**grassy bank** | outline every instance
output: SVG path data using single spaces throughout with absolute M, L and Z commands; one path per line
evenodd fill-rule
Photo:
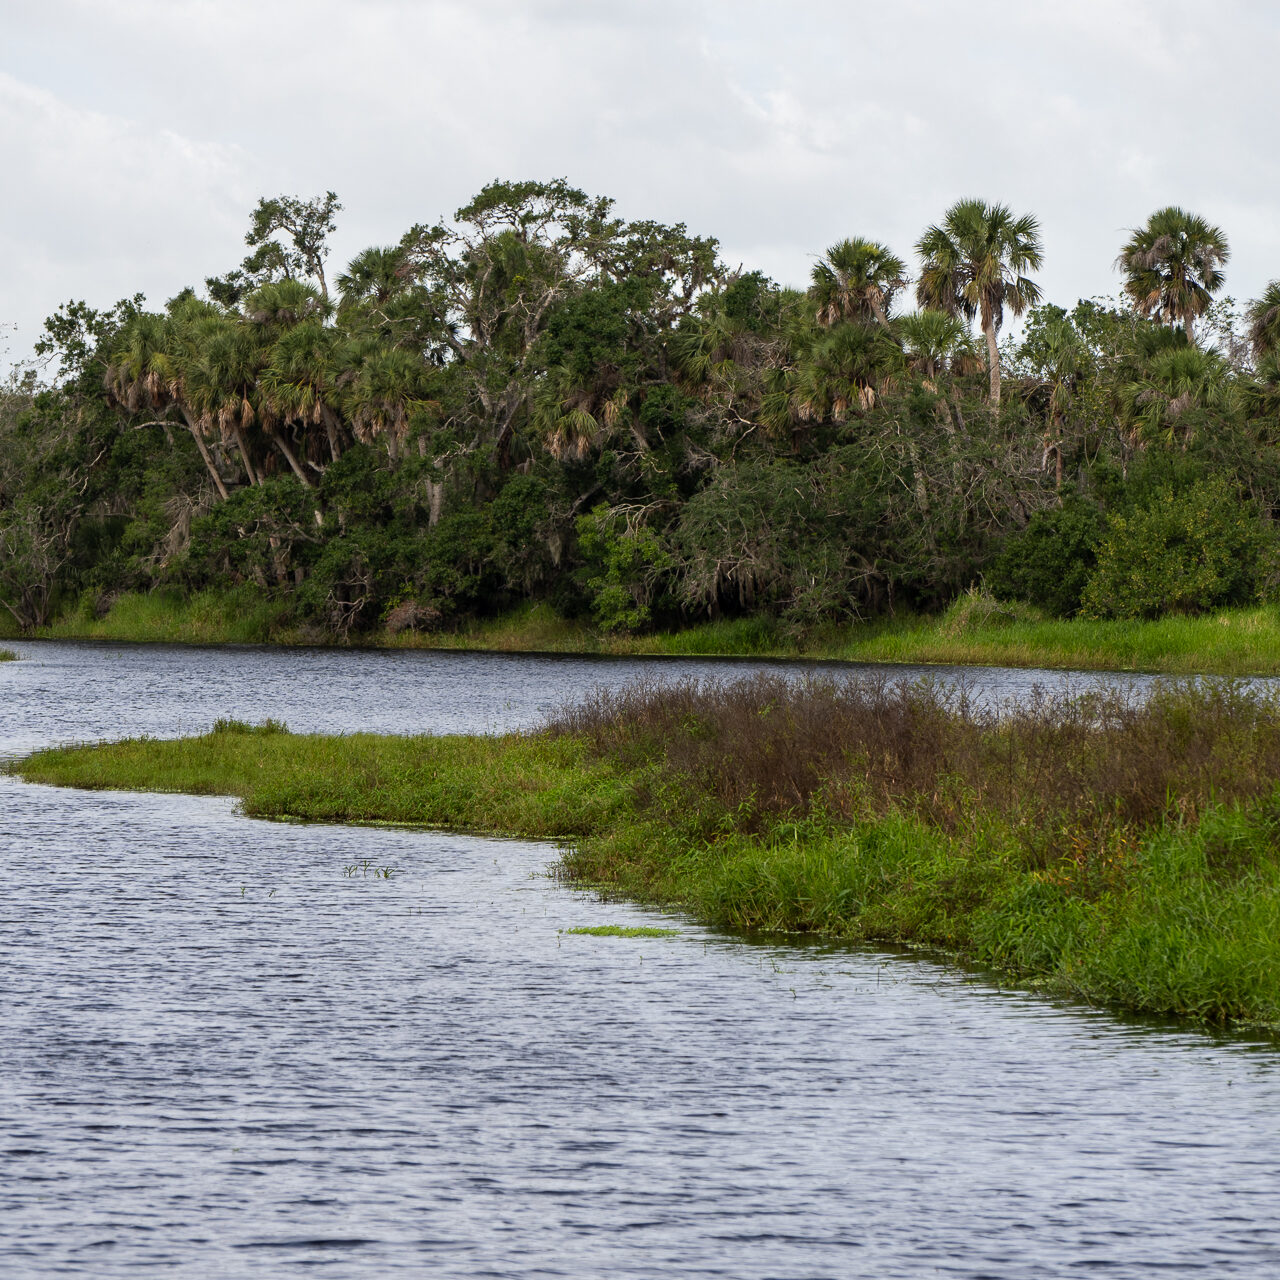
M 1280 674 L 1280 610 L 1264 606 L 1197 617 L 1171 617 L 1150 621 L 1048 620 L 1021 606 L 1002 607 L 981 596 L 966 595 L 937 617 L 910 616 L 796 632 L 764 617 L 708 622 L 677 631 L 634 636 L 603 634 L 581 621 L 562 619 L 546 606 L 527 606 L 502 617 L 468 622 L 448 631 L 391 633 L 380 631 L 353 638 L 356 643 L 377 647 L 597 654 L 624 656 L 703 656 L 824 659 L 863 662 L 1013 666 L 1067 669 L 1134 670 L 1175 674 Z M 76 608 L 36 633 L 37 637 L 197 643 L 311 644 L 333 642 L 321 632 L 299 626 L 285 605 L 246 587 L 229 592 L 129 594 L 119 597 L 102 617 L 87 607 Z
M 254 816 L 419 824 L 565 840 L 563 873 L 575 882 L 647 902 L 680 906 L 706 922 L 734 928 L 813 932 L 853 941 L 881 940 L 937 948 L 1051 990 L 1119 1008 L 1280 1029 L 1280 705 L 1256 702 L 1228 683 L 1164 687 L 1141 706 L 1111 695 L 1029 706 L 998 721 L 936 689 L 864 681 L 795 685 L 759 678 L 737 684 L 640 688 L 598 698 L 535 734 L 494 737 L 312 737 L 230 723 L 202 737 L 173 742 L 143 740 L 42 752 L 13 766 L 25 778 L 54 784 L 231 794 Z

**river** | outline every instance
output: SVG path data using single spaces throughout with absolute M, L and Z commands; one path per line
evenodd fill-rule
M 1280 1056 L 1270 1044 L 1121 1018 L 1012 990 L 930 959 L 878 950 L 752 942 L 566 889 L 547 876 L 552 846 L 445 834 L 253 822 L 226 799 L 63 791 L 1 778 L 0 1273 L 5 1276 L 328 1277 L 871 1277 L 1262 1276 L 1280 1272 Z M 203 731 L 217 715 L 284 719 L 294 730 L 477 731 L 523 726 L 596 683 L 725 671 L 725 664 L 454 654 L 16 643 L 22 662 L 0 664 L 0 753 L 19 754 L 49 742 Z M 971 671 L 967 679 L 982 696 L 1021 697 L 1046 673 Z M 639 923 L 678 929 L 677 937 L 629 939 L 566 934 L 573 926 Z

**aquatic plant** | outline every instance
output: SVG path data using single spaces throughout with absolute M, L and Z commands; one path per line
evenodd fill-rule
M 674 929 L 645 926 L 600 925 L 572 927 L 559 931 L 563 934 L 592 936 L 597 937 L 652 938 L 679 936 L 680 931 Z
M 351 879 L 356 877 L 367 878 L 371 875 L 375 878 L 389 880 L 399 873 L 400 870 L 389 865 L 376 865 L 372 859 L 366 858 L 357 863 L 344 866 L 343 875 Z

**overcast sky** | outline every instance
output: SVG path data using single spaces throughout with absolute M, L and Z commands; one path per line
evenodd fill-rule
M 1234 0 L 1190 4 L 1180 0 L 877 0 L 795 0 L 789 5 L 740 0 L 0 0 L 0 322 L 18 325 L 9 354 L 28 351 L 44 316 L 73 296 L 100 307 L 140 290 L 154 303 L 239 263 L 249 211 L 261 195 L 337 192 L 345 206 L 332 258 L 338 268 L 366 244 L 394 243 L 411 224 L 449 214 L 492 178 L 558 177 L 617 200 L 620 215 L 676 222 L 720 239 L 724 259 L 802 285 L 825 246 L 854 233 L 887 241 L 902 257 L 953 200 L 971 194 L 1040 216 L 1046 255 L 1041 281 L 1051 301 L 1117 292 L 1112 263 L 1127 232 L 1163 204 L 1180 203 L 1224 228 L 1232 245 L 1226 290 L 1243 301 L 1280 275 L 1280 5 Z

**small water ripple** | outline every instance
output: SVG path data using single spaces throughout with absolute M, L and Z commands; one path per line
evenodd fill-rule
M 879 1277 L 1256 1276 L 1280 1273 L 1280 1058 L 1268 1045 L 1127 1021 L 1003 989 L 919 957 L 819 946 L 756 944 L 566 890 L 542 874 L 555 851 L 536 844 L 417 832 L 252 823 L 219 798 L 69 792 L 0 779 L 0 840 L 6 872 L 0 907 L 0 1271 L 17 1276 L 332 1277 Z M 205 727 L 218 714 L 286 718 L 295 728 L 472 729 L 528 723 L 546 706 L 619 664 L 393 655 L 30 646 L 29 660 L 0 667 L 0 750 L 108 734 L 122 725 L 158 733 Z M 562 933 L 579 924 L 657 922 L 681 930 L 672 938 L 602 938 Z M 363 857 L 403 869 L 392 881 L 343 875 Z

